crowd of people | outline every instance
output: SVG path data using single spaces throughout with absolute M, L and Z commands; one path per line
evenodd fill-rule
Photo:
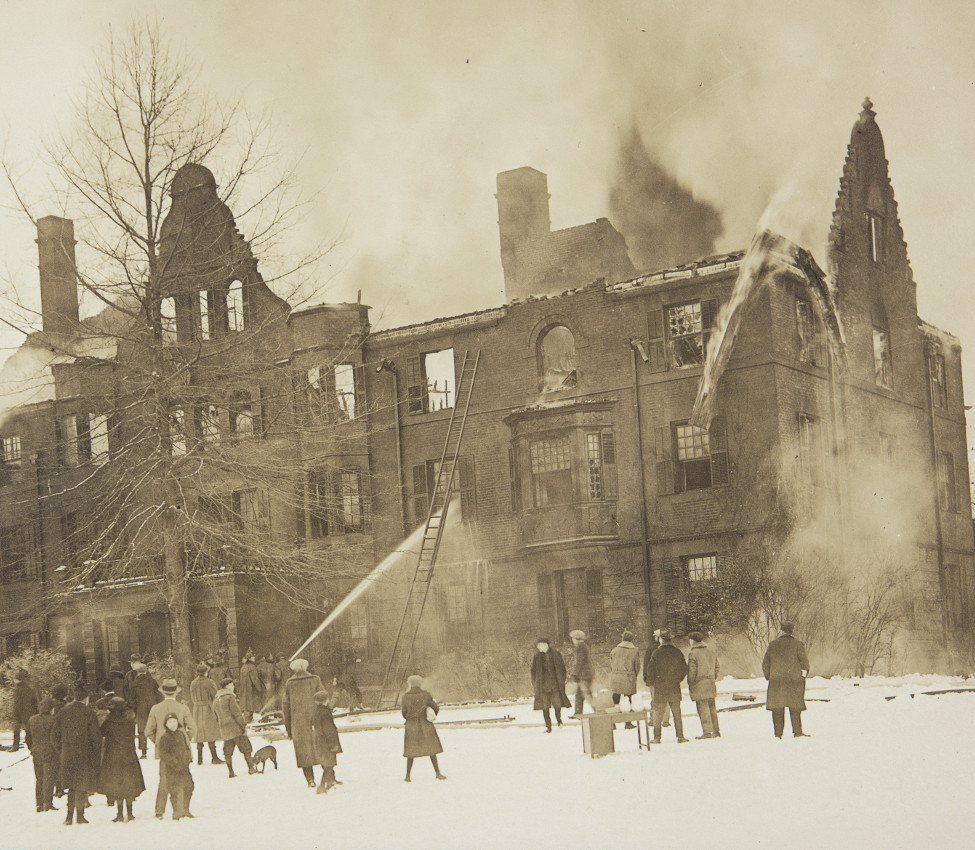
M 145 760 L 150 740 L 159 766 L 154 815 L 161 820 L 169 805 L 174 820 L 193 817 L 189 806 L 194 791 L 192 743 L 196 745 L 198 766 L 207 746 L 213 764 L 226 765 L 230 780 L 236 777 L 232 758 L 239 751 L 250 775 L 257 772 L 256 762 L 277 764 L 275 748 L 268 746 L 254 753 L 247 729 L 252 715 L 278 705 L 300 769 L 308 785 L 322 795 L 341 783 L 334 772 L 342 749 L 332 712 L 340 695 L 348 695 L 348 687 L 334 676 L 326 686 L 301 657 L 288 663 L 267 656 L 260 662 L 248 651 L 234 680 L 222 655 L 201 660 L 190 688 L 190 705 L 178 699 L 181 689 L 174 677 L 157 683 L 139 655 L 132 655 L 127 673 L 114 668 L 101 686 L 102 696 L 91 706 L 86 688 L 57 685 L 42 700 L 26 669 L 14 676 L 14 749 L 19 748 L 22 731 L 34 763 L 36 811 L 55 811 L 54 798 L 66 797 L 65 824 L 85 824 L 91 794 L 103 794 L 109 806 L 116 806 L 115 823 L 133 820 L 133 802 L 147 789 L 139 757 Z M 721 737 L 716 701 L 720 662 L 700 632 L 691 632 L 688 657 L 674 644 L 670 629 L 659 630 L 642 658 L 642 678 L 650 690 L 654 743 L 661 743 L 662 728 L 672 719 L 678 742 L 685 743 L 681 711 L 682 685 L 686 679 L 690 698 L 696 705 L 704 739 Z M 597 711 L 594 694 L 595 667 L 584 631 L 574 630 L 571 666 L 546 637 L 538 640 L 530 669 L 535 709 L 542 712 L 546 733 L 563 724 L 561 710 L 571 706 L 565 683 L 575 683 L 574 720 L 583 715 L 586 701 Z M 801 718 L 809 661 L 803 644 L 794 637 L 792 624 L 782 623 L 780 636 L 769 644 L 762 666 L 768 683 L 767 702 L 776 738 L 783 737 L 785 708 L 789 708 L 794 736 L 804 737 Z M 437 780 L 446 780 L 437 760 L 443 749 L 435 724 L 440 708 L 419 677 L 412 675 L 399 702 L 404 723 L 405 782 L 410 782 L 415 758 L 430 758 Z M 633 632 L 626 631 L 610 655 L 611 702 L 626 712 L 636 692 L 641 663 Z M 316 784 L 315 767 L 321 767 L 320 781 Z M 215 748 L 222 741 L 222 760 Z
M 101 695 L 92 705 L 86 688 L 57 685 L 42 699 L 27 670 L 17 671 L 14 690 L 15 725 L 13 749 L 19 749 L 22 730 L 34 764 L 36 812 L 56 811 L 55 798 L 66 798 L 65 825 L 86 824 L 92 794 L 103 794 L 109 806 L 116 805 L 115 823 L 134 819 L 133 802 L 147 789 L 140 761 L 146 758 L 150 741 L 159 766 L 154 816 L 162 820 L 169 805 L 174 820 L 194 817 L 189 808 L 194 789 L 192 743 L 197 745 L 197 764 L 202 766 L 204 747 L 208 747 L 212 764 L 226 765 L 230 779 L 236 778 L 232 757 L 239 751 L 250 775 L 257 772 L 256 760 L 270 760 L 277 768 L 276 751 L 269 745 L 255 754 L 246 728 L 254 714 L 280 709 L 288 737 L 293 741 L 296 762 L 309 786 L 322 795 L 341 783 L 335 776 L 336 760 L 342 749 L 332 712 L 340 696 L 361 706 L 361 694 L 333 676 L 328 685 L 309 671 L 308 660 L 265 657 L 260 663 L 248 651 L 234 680 L 222 655 L 206 658 L 197 665 L 187 704 L 177 699 L 182 690 L 174 677 L 157 682 L 140 656 L 133 653 L 126 674 L 115 668 L 101 685 Z M 414 675 L 402 699 L 408 782 L 415 757 L 430 757 L 438 779 L 445 779 L 436 760 L 442 749 L 433 721 L 440 708 Z M 316 785 L 314 767 L 322 768 L 321 781 Z M 215 748 L 222 741 L 222 760 Z
M 654 731 L 653 743 L 661 743 L 663 726 L 669 726 L 672 717 L 678 743 L 686 743 L 681 712 L 682 686 L 686 679 L 690 699 L 695 703 L 702 729 L 698 739 L 719 738 L 721 734 L 716 704 L 720 662 L 700 631 L 688 634 L 690 646 L 687 656 L 676 646 L 671 629 L 663 628 L 654 632 L 653 640 L 642 659 L 642 677 L 651 694 L 650 716 Z M 597 711 L 593 690 L 595 670 L 585 632 L 574 629 L 569 635 L 573 644 L 571 664 L 567 669 L 563 655 L 545 638 L 539 638 L 530 669 L 534 698 L 534 709 L 542 712 L 546 733 L 552 733 L 552 712 L 557 726 L 563 726 L 561 710 L 572 706 L 566 691 L 567 681 L 575 686 L 574 720 L 582 716 L 586 700 Z M 768 688 L 766 706 L 772 715 L 775 738 L 783 737 L 785 708 L 789 708 L 794 737 L 805 737 L 800 714 L 805 708 L 805 680 L 809 670 L 809 661 L 803 643 L 794 637 L 794 625 L 784 622 L 780 628 L 781 634 L 769 644 L 762 665 Z M 637 692 L 641 663 L 633 632 L 625 630 L 620 643 L 610 652 L 610 685 L 613 705 L 628 708 Z M 624 724 L 631 729 L 632 721 Z

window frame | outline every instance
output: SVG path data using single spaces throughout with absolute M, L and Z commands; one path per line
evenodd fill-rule
M 928 356 L 929 384 L 932 404 L 935 409 L 947 410 L 947 378 L 945 358 L 942 354 L 935 353 Z
M 884 389 L 892 391 L 894 387 L 891 338 L 889 330 L 875 325 L 873 329 L 873 357 L 875 385 Z
M 707 347 L 717 313 L 717 301 L 713 299 L 697 298 L 664 306 L 665 331 L 669 348 L 668 361 L 670 368 L 679 369 L 701 366 L 705 363 L 707 355 Z M 696 322 L 700 326 L 688 332 L 674 334 L 675 320 L 674 311 L 692 308 L 691 317 L 693 323 L 695 316 L 693 308 L 697 306 Z M 689 340 L 697 337 L 700 348 L 700 358 L 687 362 L 678 362 L 677 340 Z

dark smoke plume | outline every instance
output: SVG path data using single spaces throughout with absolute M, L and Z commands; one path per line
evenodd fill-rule
M 653 270 L 676 266 L 714 253 L 714 244 L 723 229 L 720 213 L 708 203 L 696 200 L 690 191 L 679 183 L 646 148 L 638 130 L 634 127 L 621 142 L 616 173 L 610 191 L 611 220 L 625 238 L 633 264 L 641 271 Z

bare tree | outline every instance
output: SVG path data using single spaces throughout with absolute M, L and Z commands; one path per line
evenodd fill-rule
M 177 668 L 189 679 L 191 667 L 190 586 L 244 571 L 279 590 L 296 603 L 321 611 L 330 586 L 350 578 L 368 551 L 369 497 L 365 471 L 347 464 L 355 449 L 356 432 L 348 423 L 361 419 L 365 408 L 354 333 L 321 356 L 314 371 L 295 364 L 287 321 L 293 300 L 328 247 L 281 259 L 288 229 L 304 207 L 294 192 L 294 169 L 284 166 L 272 145 L 267 118 L 249 119 L 238 103 L 223 105 L 200 94 L 195 65 L 173 50 L 156 25 L 133 23 L 123 39 L 112 35 L 77 104 L 74 125 L 46 148 L 54 185 L 77 224 L 85 259 L 75 270 L 82 295 L 102 311 L 44 336 L 44 344 L 56 352 L 51 368 L 64 396 L 80 398 L 75 407 L 59 404 L 60 445 L 56 488 L 46 498 L 59 501 L 70 566 L 64 588 L 154 580 L 165 595 Z M 319 535 L 343 533 L 345 546 L 303 546 L 307 524 Z M 260 254 L 278 259 L 273 290 L 257 268 Z M 290 518 L 272 531 L 270 513 Z

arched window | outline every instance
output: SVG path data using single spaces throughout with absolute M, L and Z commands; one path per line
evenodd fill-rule
M 229 331 L 233 332 L 243 330 L 244 326 L 244 311 L 242 281 L 234 279 L 230 284 L 227 296 L 227 323 Z
M 538 363 L 543 392 L 553 392 L 576 387 L 578 380 L 574 339 L 572 332 L 563 325 L 554 325 L 543 333 L 538 344 Z

